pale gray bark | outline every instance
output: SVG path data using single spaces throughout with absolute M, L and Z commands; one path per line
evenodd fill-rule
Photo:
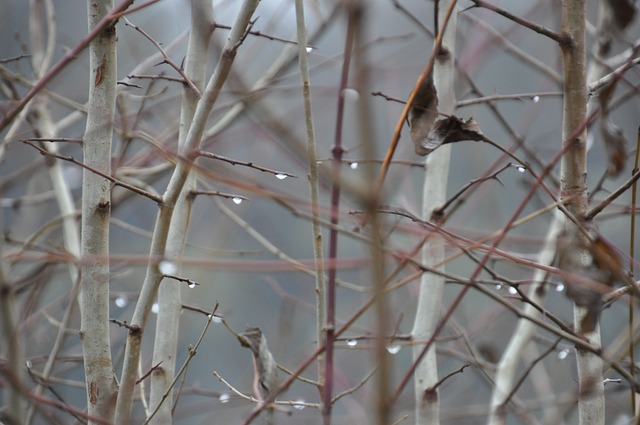
M 181 308 L 181 289 L 185 283 L 170 279 L 165 279 L 160 286 L 158 292 L 158 311 L 152 365 L 159 365 L 151 375 L 150 412 L 157 410 L 150 423 L 155 424 L 170 424 L 172 420 L 173 401 L 171 387 L 174 380 Z M 191 30 L 184 72 L 201 92 L 204 85 L 209 43 L 213 28 L 213 6 L 210 0 L 191 0 Z M 181 264 L 191 214 L 192 198 L 188 193 L 195 188 L 196 175 L 191 172 L 176 203 L 167 239 L 166 259 L 174 263 L 180 276 Z M 198 101 L 196 94 L 186 85 L 183 94 L 179 136 L 179 147 L 184 144 L 193 118 Z
M 588 208 L 586 153 L 586 133 L 587 87 L 585 57 L 585 0 L 567 0 L 563 2 L 562 25 L 562 33 L 570 39 L 561 44 L 562 50 L 564 85 L 563 126 L 563 148 L 565 152 L 561 161 L 561 195 L 563 199 L 572 198 L 567 204 L 568 210 L 576 217 L 582 217 Z M 580 425 L 604 424 L 604 386 L 601 356 L 577 348 L 576 355 L 578 371 L 579 400 L 578 405 Z M 588 308 L 581 307 L 576 304 L 574 308 L 574 321 L 577 333 L 585 335 L 591 343 L 597 346 L 601 344 L 599 323 L 594 331 L 586 334 L 582 328 L 583 319 L 588 312 Z M 577 238 L 582 237 L 574 224 L 567 220 L 565 231 Z M 587 260 L 589 256 L 585 251 L 583 257 Z
M 170 224 L 175 207 L 192 167 L 192 162 L 196 157 L 209 115 L 218 97 L 233 64 L 237 50 L 240 45 L 252 15 L 260 0 L 245 0 L 242 6 L 220 56 L 218 64 L 194 113 L 194 117 L 184 144 L 179 149 L 179 160 L 163 197 L 163 201 L 157 216 L 150 249 L 150 257 L 143 285 L 135 308 L 126 343 L 123 368 L 117 402 L 115 419 L 116 423 L 129 423 L 133 403 L 135 382 L 137 378 L 137 371 L 141 353 L 142 337 L 151 309 L 157 295 L 162 276 L 156 259 L 166 257 L 166 245 Z
M 83 169 L 82 200 L 81 247 L 82 256 L 80 304 L 82 321 L 80 335 L 82 340 L 89 416 L 112 420 L 115 404 L 116 387 L 112 367 L 109 326 L 109 225 L 111 206 L 110 196 L 111 184 L 107 179 Z M 83 148 L 83 161 L 87 166 L 107 174 L 111 174 L 111 156 L 112 128 L 115 106 L 116 84 L 116 27 L 109 26 L 90 43 L 90 84 L 87 119 Z M 111 0 L 92 1 L 88 1 L 89 29 L 93 28 L 114 6 Z
M 491 408 L 488 423 L 492 425 L 501 425 L 506 423 L 506 402 L 514 387 L 514 382 L 518 364 L 524 356 L 524 352 L 532 338 L 537 327 L 535 323 L 527 318 L 521 318 L 498 364 L 494 380 L 494 387 L 491 400 Z M 525 305 L 523 311 L 527 317 L 541 318 L 542 313 L 533 305 L 543 305 L 546 292 L 544 288 L 547 272 L 541 269 L 536 269 L 533 276 L 531 285 L 527 295 L 532 302 Z M 554 260 L 556 253 L 556 240 L 564 225 L 563 215 L 557 210 L 545 238 L 545 242 L 538 257 L 538 262 L 545 266 L 550 266 Z
M 309 171 L 310 203 L 311 204 L 313 248 L 315 264 L 316 301 L 316 331 L 318 344 L 322 344 L 325 338 L 326 326 L 326 283 L 324 271 L 324 259 L 323 252 L 322 231 L 319 218 L 318 203 L 319 196 L 318 192 L 319 174 L 316 156 L 316 143 L 311 99 L 307 44 L 307 34 L 305 21 L 304 2 L 300 0 L 295 0 L 299 66 L 301 77 L 305 121 L 307 148 L 307 160 Z M 322 388 L 324 380 L 324 354 L 319 354 L 317 359 L 318 369 L 318 382 Z
M 416 425 L 439 424 L 439 402 L 437 391 L 430 391 L 438 381 L 436 350 L 436 344 L 432 343 L 431 347 L 416 368 L 414 375 L 414 388 Z M 412 340 L 424 342 L 431 338 L 440 319 L 443 292 L 445 281 L 444 277 L 430 273 L 424 273 L 421 278 L 417 309 L 412 332 Z M 453 114 L 456 103 L 454 85 L 455 36 L 457 24 L 455 9 L 450 18 L 442 40 L 442 51 L 447 54 L 436 58 L 434 65 L 434 83 L 438 96 L 438 108 L 441 113 Z M 446 200 L 446 196 L 451 150 L 451 145 L 444 145 L 427 155 L 423 189 L 422 217 L 429 221 L 435 209 L 442 206 Z M 422 248 L 422 263 L 429 268 L 441 263 L 445 255 L 444 241 L 437 234 L 432 234 Z M 452 1 L 441 1 L 438 8 L 439 12 L 438 22 L 443 22 Z M 414 360 L 423 350 L 424 345 L 419 343 L 413 347 Z M 438 269 L 444 271 L 444 265 L 439 265 Z

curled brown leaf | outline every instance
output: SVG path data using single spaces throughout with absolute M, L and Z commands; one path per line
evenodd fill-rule
M 426 141 L 432 126 L 438 114 L 438 101 L 437 92 L 433 80 L 432 74 L 429 74 L 423 81 L 417 91 L 410 109 L 408 117 L 410 129 L 410 135 L 415 147 L 416 154 L 423 156 L 431 152 L 425 148 Z
M 466 140 L 479 141 L 483 140 L 484 136 L 477 122 L 472 118 L 464 120 L 454 116 L 450 116 L 436 121 L 433 125 L 422 147 L 425 155 L 433 151 L 440 146 L 444 144 L 453 143 Z

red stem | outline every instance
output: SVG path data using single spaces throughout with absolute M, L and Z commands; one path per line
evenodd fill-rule
M 563 142 L 563 148 L 542 171 L 537 178 L 530 190 L 518 206 L 504 227 L 505 231 L 496 237 L 491 247 L 483 257 L 470 277 L 468 281 L 474 281 L 480 273 L 492 255 L 493 249 L 497 248 L 498 246 L 507 235 L 512 226 L 526 206 L 528 202 L 533 196 L 537 188 L 543 184 L 542 179 L 548 175 L 556 164 L 558 163 L 565 153 L 572 145 L 571 141 L 587 127 L 595 118 L 599 111 L 595 111 L 592 115 L 588 117 L 569 139 Z M 431 346 L 446 324 L 448 320 L 459 305 L 471 286 L 464 286 L 436 327 L 433 334 L 418 357 L 414 361 L 412 365 L 405 375 L 391 398 L 390 403 L 393 404 L 397 400 L 404 388 L 412 377 L 418 365 L 422 360 Z
M 329 251 L 328 256 L 329 262 L 333 262 L 337 257 L 337 247 L 338 233 L 336 229 L 339 217 L 340 187 L 340 174 L 344 150 L 342 142 L 344 111 L 344 92 L 347 87 L 353 42 L 354 38 L 353 29 L 353 12 L 350 12 L 348 21 L 343 63 L 339 88 L 334 145 L 332 149 L 333 158 L 332 165 L 332 181 L 333 179 L 331 198 L 331 222 L 332 226 L 329 238 Z M 327 316 L 325 350 L 325 375 L 322 399 L 322 411 L 323 421 L 325 425 L 331 424 L 333 375 L 334 370 L 333 366 L 334 344 L 335 340 L 336 268 L 330 268 L 328 272 L 327 293 Z
M 10 110 L 0 123 L 0 131 L 6 128 L 13 120 L 24 108 L 35 95 L 40 91 L 63 69 L 76 58 L 84 49 L 88 47 L 91 41 L 101 33 L 104 29 L 113 24 L 135 0 L 124 0 L 108 14 L 72 49 L 41 78 L 29 91 L 24 98 L 21 99 L 17 105 Z M 143 6 L 148 6 L 160 0 L 151 0 L 135 9 L 136 10 Z

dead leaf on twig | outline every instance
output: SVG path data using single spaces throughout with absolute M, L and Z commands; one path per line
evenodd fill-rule
M 438 115 L 438 103 L 437 92 L 433 80 L 432 74 L 429 74 L 422 83 L 418 89 L 410 109 L 408 117 L 410 129 L 410 135 L 415 147 L 416 154 L 423 156 L 431 152 L 425 148 L 426 141 L 432 126 Z
M 242 345 L 249 348 L 253 354 L 254 372 L 254 390 L 256 398 L 260 400 L 264 400 L 270 396 L 275 389 L 277 382 L 277 366 L 273 356 L 268 347 L 266 339 L 259 328 L 249 328 L 244 332 L 239 335 L 239 340 Z
M 484 140 L 484 135 L 476 121 L 472 118 L 464 120 L 454 116 L 450 116 L 439 120 L 434 123 L 422 147 L 425 155 L 433 151 L 443 144 L 453 143 L 466 140 L 479 141 Z
M 570 235 L 566 230 L 558 238 L 557 242 L 558 264 L 559 268 L 567 273 L 563 277 L 566 288 L 566 296 L 579 306 L 586 308 L 587 312 L 580 324 L 578 330 L 587 333 L 593 332 L 598 324 L 603 305 L 603 297 L 612 290 L 615 285 L 622 281 L 618 278 L 623 271 L 621 259 L 613 246 L 598 235 L 592 242 L 581 234 Z
M 608 174 L 613 177 L 618 176 L 624 169 L 626 161 L 625 138 L 621 129 L 611 121 L 608 115 L 602 117 L 601 124 L 601 132 L 603 139 L 605 149 L 608 159 Z
M 605 4 L 605 11 L 611 13 L 613 19 L 610 25 L 615 26 L 615 30 L 621 31 L 627 27 L 634 19 L 636 11 L 636 6 L 632 0 L 608 0 L 604 2 Z

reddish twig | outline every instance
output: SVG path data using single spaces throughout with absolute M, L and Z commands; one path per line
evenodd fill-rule
M 438 33 L 434 43 L 434 47 L 427 63 L 422 73 L 417 80 L 401 114 L 396 124 L 391 142 L 388 148 L 377 180 L 375 184 L 378 191 L 382 188 L 391 162 L 398 145 L 403 126 L 407 120 L 408 114 L 420 87 L 422 86 L 427 77 L 432 71 L 436 57 L 442 43 L 442 39 L 449 20 L 452 13 L 456 6 L 456 2 L 452 2 L 446 14 L 442 27 Z
M 571 141 L 586 128 L 595 117 L 595 112 L 582 123 L 582 124 L 567 140 L 563 141 L 563 147 L 542 171 L 537 177 L 531 188 L 527 193 L 492 244 L 491 248 L 484 256 L 468 280 L 473 283 L 484 267 L 491 257 L 493 249 L 497 248 L 512 228 L 514 223 L 526 206 L 538 187 L 542 185 L 542 179 L 548 175 L 555 166 L 561 159 L 565 153 L 572 145 Z M 404 388 L 412 377 L 418 365 L 422 360 L 433 343 L 435 339 L 443 330 L 445 325 L 459 305 L 471 286 L 467 284 L 460 292 L 436 327 L 432 336 L 423 349 L 419 356 L 415 358 L 412 365 L 407 372 L 392 397 L 391 401 L 392 403 L 396 401 Z M 565 208 L 563 212 L 568 215 L 568 218 L 575 222 L 577 221 L 575 217 L 571 216 Z
M 110 12 L 72 49 L 67 52 L 62 59 L 53 66 L 29 91 L 4 117 L 0 123 L 0 131 L 4 130 L 32 99 L 39 92 L 58 74 L 70 63 L 77 58 L 82 51 L 88 47 L 92 40 L 108 27 L 114 25 L 119 17 L 123 15 L 127 8 L 132 4 L 134 0 L 124 0 Z M 135 9 L 148 6 L 160 0 L 151 0 Z

